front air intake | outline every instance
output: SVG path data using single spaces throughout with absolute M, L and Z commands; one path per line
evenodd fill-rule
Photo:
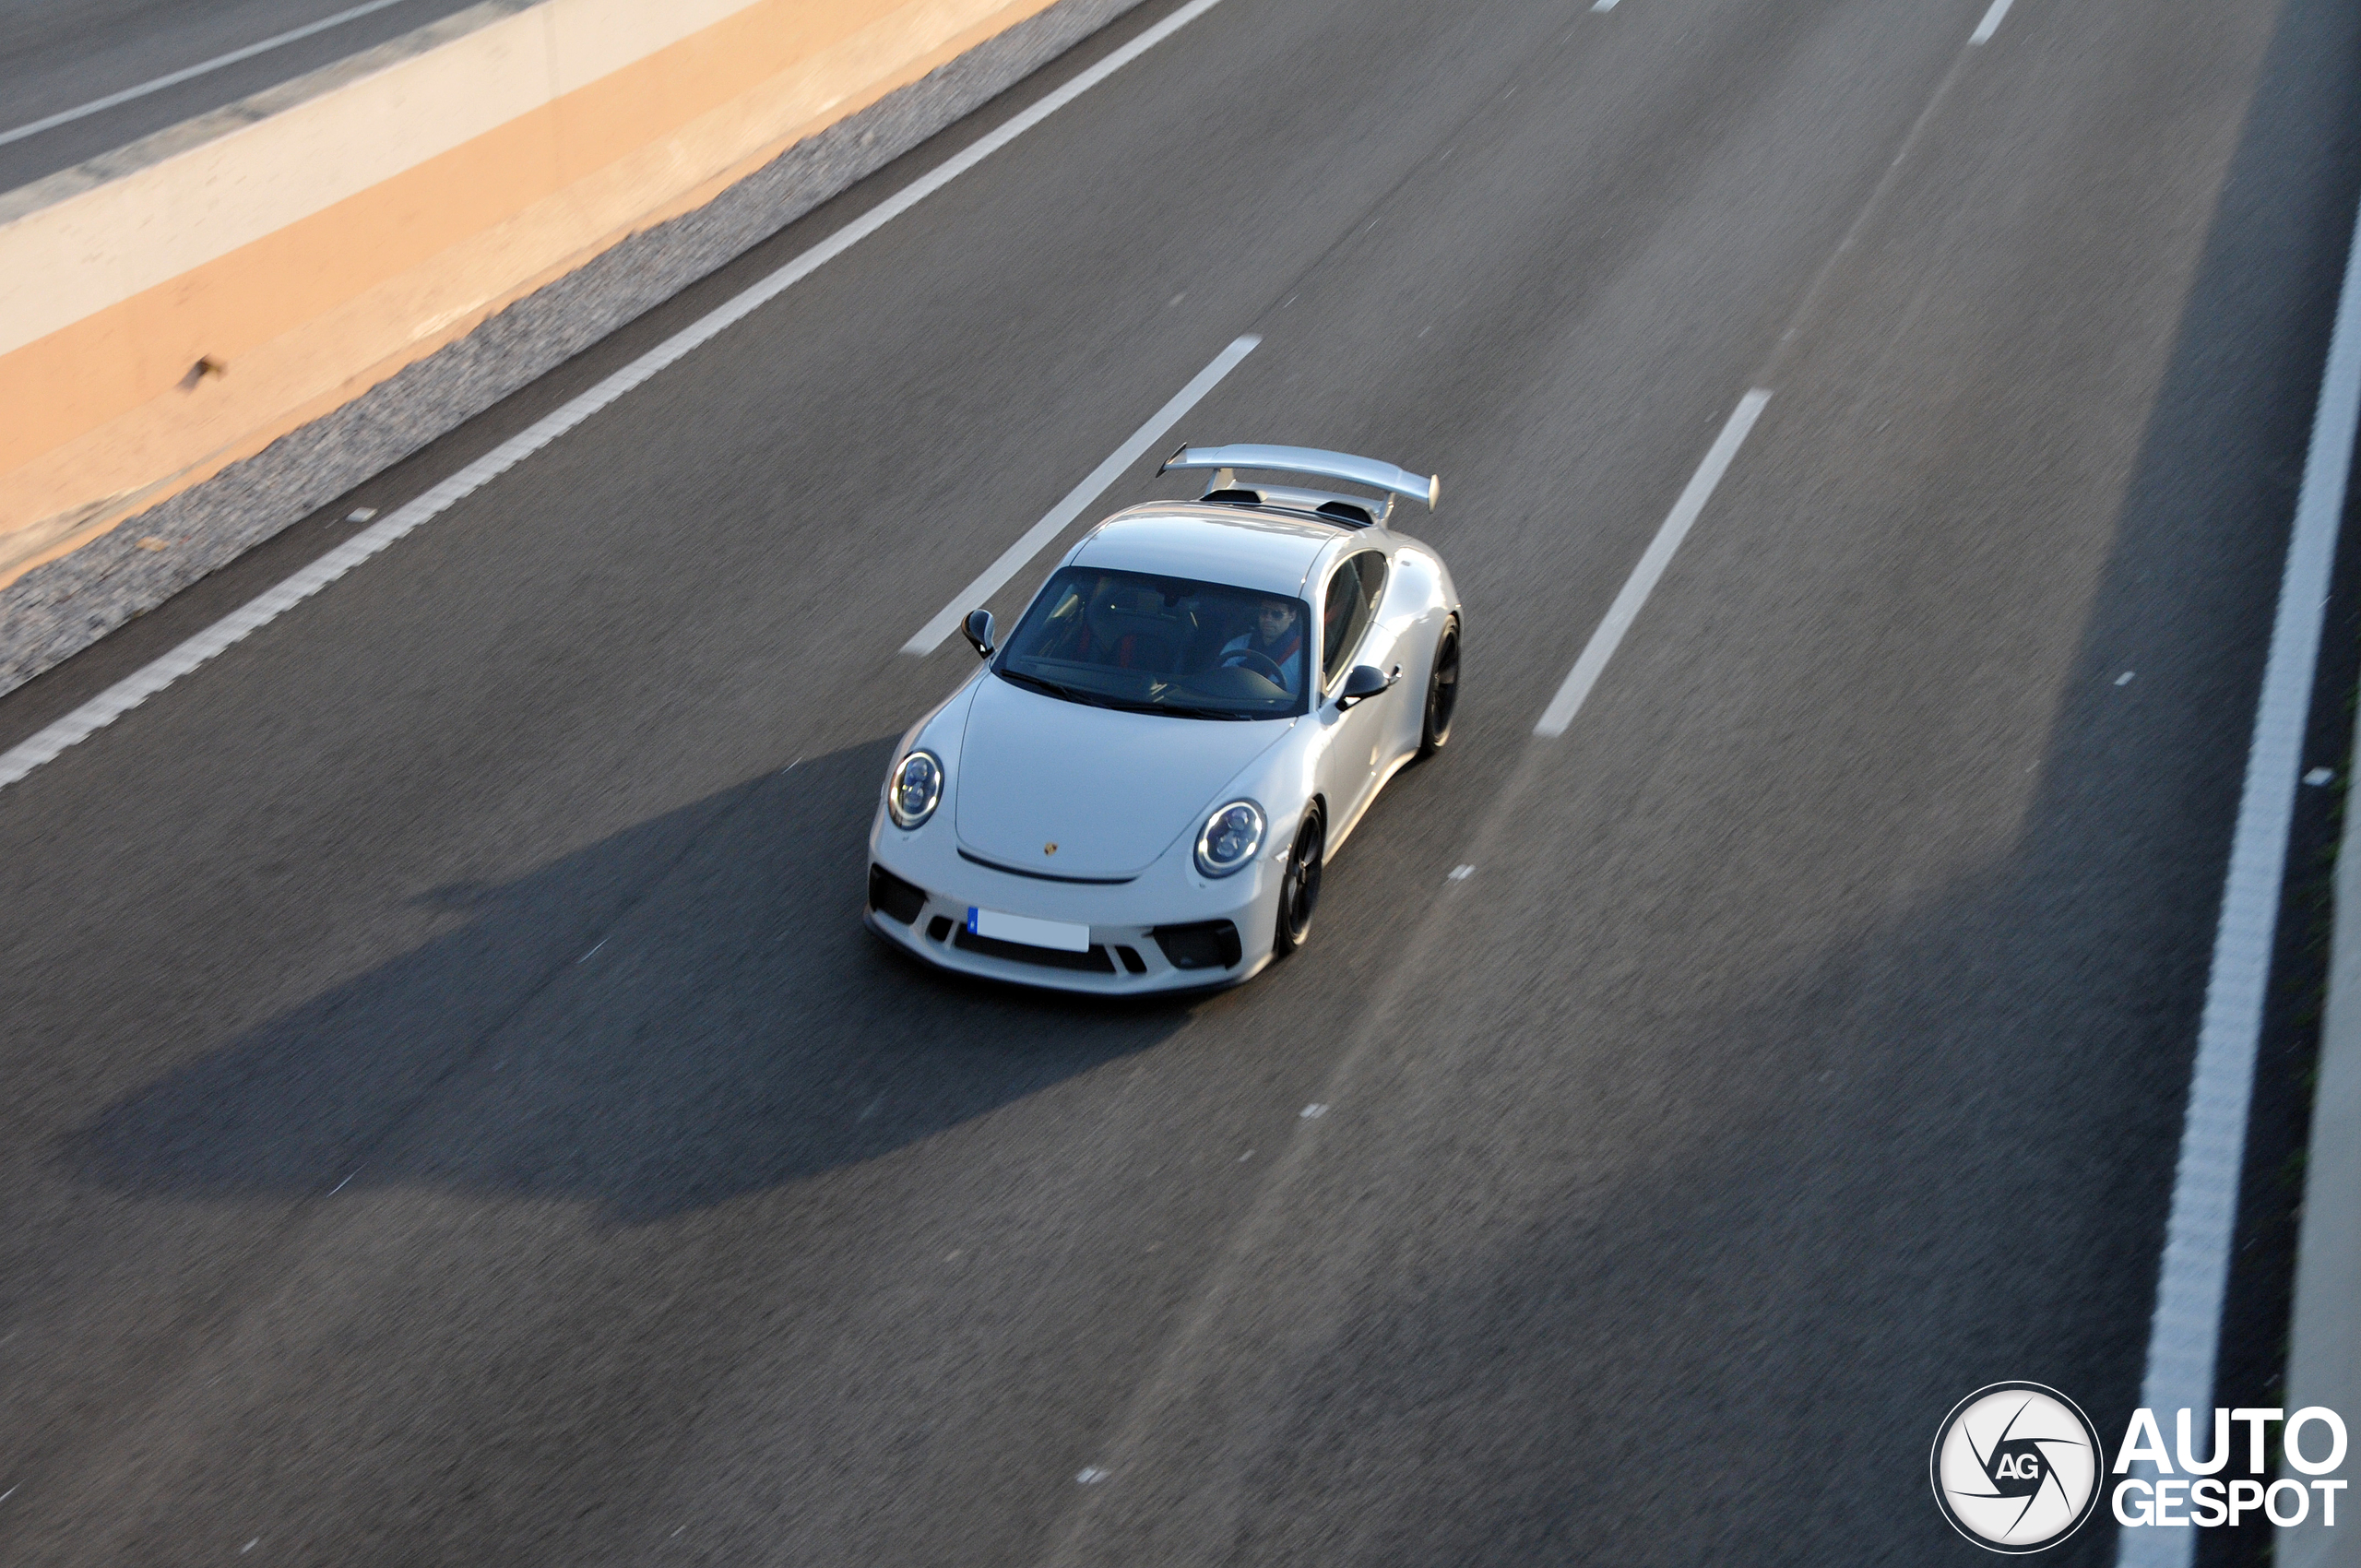
M 927 898 L 925 891 L 896 875 L 881 865 L 872 863 L 870 869 L 867 903 L 871 909 L 906 925 L 913 922 L 922 911 Z
M 1176 969 L 1192 970 L 1235 968 L 1240 960 L 1242 949 L 1238 929 L 1229 920 L 1157 927 L 1151 933 L 1169 964 Z
M 1042 967 L 1101 974 L 1114 974 L 1116 967 L 1105 944 L 1094 944 L 1083 953 L 1040 947 L 984 936 L 960 929 L 953 936 L 953 946 L 981 956 Z

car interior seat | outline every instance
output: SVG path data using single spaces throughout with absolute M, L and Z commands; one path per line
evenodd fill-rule
M 1162 674 L 1176 674 L 1182 651 L 1194 627 L 1194 616 L 1184 604 L 1167 605 L 1161 593 L 1150 585 L 1120 582 L 1094 595 L 1086 611 L 1092 643 L 1099 658 L 1117 666 Z

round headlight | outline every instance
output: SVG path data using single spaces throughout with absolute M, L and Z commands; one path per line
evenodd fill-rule
M 1252 861 L 1261 845 L 1265 832 L 1265 817 L 1261 808 L 1252 801 L 1239 800 L 1221 806 L 1211 814 L 1198 837 L 1195 848 L 1195 863 L 1202 873 L 1209 877 L 1224 877 L 1241 869 Z
M 889 777 L 886 793 L 887 810 L 894 823 L 904 829 L 915 829 L 930 818 L 941 800 L 943 774 L 940 759 L 927 750 L 916 750 L 902 757 Z

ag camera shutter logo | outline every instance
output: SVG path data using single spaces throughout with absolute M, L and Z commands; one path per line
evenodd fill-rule
M 1976 1545 L 2003 1554 L 2026 1554 L 2048 1549 L 2075 1533 L 2096 1508 L 2105 1459 L 2095 1427 L 2070 1399 L 2045 1384 L 2004 1382 L 1978 1389 L 1955 1406 L 1939 1428 L 1930 1455 L 1930 1479 L 1939 1507 L 1951 1526 Z

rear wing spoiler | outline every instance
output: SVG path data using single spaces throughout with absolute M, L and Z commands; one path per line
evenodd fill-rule
M 1228 489 L 1233 482 L 1227 472 L 1238 469 L 1269 469 L 1344 481 L 1423 502 L 1432 510 L 1439 500 L 1440 476 L 1420 476 L 1387 462 L 1339 452 L 1271 445 L 1238 444 L 1209 447 L 1181 446 L 1159 467 L 1158 471 L 1220 469 L 1212 489 Z

